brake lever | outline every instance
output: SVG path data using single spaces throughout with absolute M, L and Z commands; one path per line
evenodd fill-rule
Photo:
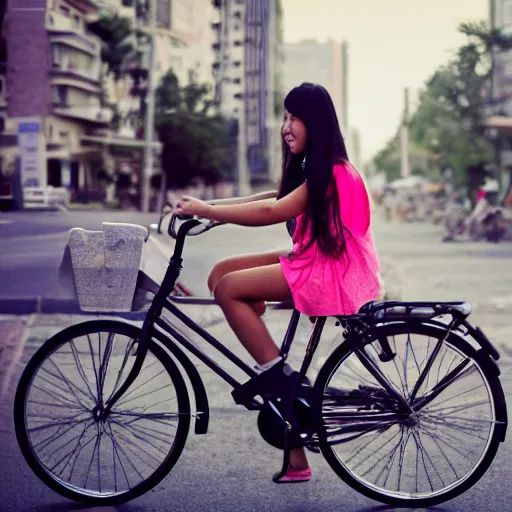
M 190 220 L 194 218 L 194 216 L 189 214 L 175 214 L 175 217 L 179 220 L 183 221 Z
M 192 215 L 186 214 L 178 214 L 174 213 L 171 218 L 170 225 L 169 223 L 168 233 L 173 239 L 177 239 L 177 233 L 175 228 L 175 224 L 176 220 L 184 221 L 191 220 L 195 218 L 199 220 L 199 218 Z M 204 233 L 205 232 L 210 230 L 218 225 L 225 224 L 210 220 L 208 224 L 204 225 L 203 229 L 196 233 L 188 233 L 188 236 L 196 236 Z

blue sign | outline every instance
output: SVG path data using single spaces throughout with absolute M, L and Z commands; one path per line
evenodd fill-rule
M 26 122 L 24 123 L 19 123 L 19 127 L 18 129 L 19 133 L 38 133 L 39 131 L 39 123 L 35 122 Z
M 20 165 L 21 178 L 23 187 L 37 187 L 41 185 L 39 149 L 40 151 L 40 123 L 36 122 L 20 122 L 18 128 L 18 141 L 21 167 Z

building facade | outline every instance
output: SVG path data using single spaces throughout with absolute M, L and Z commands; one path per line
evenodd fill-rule
M 84 144 L 82 138 L 108 126 L 112 119 L 113 111 L 102 105 L 101 50 L 100 40 L 89 32 L 87 25 L 95 19 L 98 13 L 97 7 L 89 0 L 21 0 L 9 2 L 3 26 L 8 58 L 3 67 L 4 101 L 1 113 L 3 120 L 2 146 L 0 152 L 3 170 L 12 169 L 20 157 L 22 178 L 26 185 L 66 187 L 76 191 L 81 187 L 94 186 L 96 178 L 92 170 L 93 162 L 101 156 L 101 147 Z M 32 140 L 30 149 L 24 146 L 28 131 Z
M 323 86 L 329 93 L 333 101 L 340 126 L 345 142 L 350 160 L 357 168 L 361 168 L 360 133 L 351 127 L 348 112 L 348 78 L 349 62 L 348 43 L 344 41 L 329 40 L 325 42 L 319 42 L 313 39 L 307 39 L 294 43 L 285 43 L 284 48 L 283 84 L 285 93 L 304 82 L 312 82 Z
M 488 135 L 495 145 L 497 160 L 497 177 L 500 178 L 502 194 L 506 193 L 512 184 L 512 51 L 493 53 L 493 67 L 488 98 L 488 117 L 486 122 L 488 129 Z M 490 26 L 501 31 L 505 35 L 512 35 L 512 0 L 490 0 Z
M 198 82 L 210 84 L 213 90 L 213 74 L 212 70 L 213 56 L 211 50 L 211 46 L 214 36 L 211 26 L 211 21 L 213 14 L 213 7 L 210 0 L 155 0 L 157 11 L 157 33 L 156 37 L 157 67 L 157 82 L 170 68 L 174 71 L 182 84 L 188 83 L 190 72 L 194 72 Z
M 284 65 L 283 78 L 285 90 L 288 91 L 304 82 L 312 82 L 323 86 L 329 93 L 333 101 L 341 127 L 348 127 L 347 94 L 348 43 L 331 40 L 321 43 L 315 40 L 308 39 L 293 43 L 286 43 L 284 47 Z
M 121 76 L 112 76 L 101 59 L 101 40 L 91 32 L 90 25 L 102 15 L 115 14 L 128 19 L 135 32 L 146 25 L 136 1 L 130 5 L 120 0 L 17 0 L 9 2 L 2 30 L 7 49 L 8 61 L 0 63 L 0 170 L 8 175 L 20 164 L 22 177 L 26 175 L 25 185 L 63 187 L 70 191 L 72 199 L 112 198 L 113 190 L 112 179 L 120 175 L 126 186 L 136 192 L 140 183 L 144 144 L 142 127 L 144 107 L 141 97 L 134 93 L 135 86 L 147 89 L 148 66 L 147 49 L 137 47 L 136 38 L 132 38 L 135 50 L 124 66 Z M 195 71 L 197 81 L 213 84 L 211 41 L 213 37 L 210 20 L 213 9 L 210 0 L 155 0 L 157 22 L 155 87 L 163 75 L 172 67 L 183 84 L 187 83 L 190 71 Z M 161 145 L 155 141 L 152 145 L 156 157 Z M 30 138 L 31 148 L 25 148 L 24 142 Z M 156 168 L 160 159 L 154 158 Z M 27 158 L 28 151 L 34 156 Z
M 212 2 L 217 9 L 217 18 L 212 25 L 215 31 L 216 39 L 213 44 L 214 54 L 213 67 L 216 81 L 215 98 L 221 112 L 228 118 L 232 118 L 238 127 L 238 170 L 246 168 L 247 180 L 254 184 L 263 183 L 275 183 L 280 174 L 280 140 L 278 132 L 279 119 L 282 115 L 282 94 L 278 77 L 281 68 L 282 56 L 282 12 L 279 0 L 220 0 Z

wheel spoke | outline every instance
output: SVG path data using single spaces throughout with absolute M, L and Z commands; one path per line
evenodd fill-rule
M 187 389 L 181 379 L 180 389 L 175 387 L 175 365 L 165 351 L 154 344 L 150 346 L 134 383 L 112 410 L 104 410 L 105 398 L 114 394 L 121 385 L 130 368 L 137 337 L 115 332 L 77 330 L 76 334 L 43 355 L 27 385 L 23 402 L 24 414 L 24 430 L 31 456 L 53 480 L 57 486 L 78 497 L 109 499 L 113 496 L 131 496 L 135 488 L 159 472 L 168 471 L 176 459 L 172 452 L 181 452 L 191 416 L 185 399 L 186 410 L 180 410 L 179 396 Z M 135 330 L 132 326 L 125 328 L 129 332 Z
M 367 353 L 387 381 L 409 401 L 415 411 L 410 413 L 401 408 L 399 400 L 381 388 L 371 368 L 362 364 L 349 349 L 338 362 L 332 362 L 324 388 L 322 415 L 323 432 L 319 437 L 320 446 L 335 456 L 327 459 L 335 470 L 347 473 L 361 485 L 384 496 L 410 503 L 417 498 L 432 498 L 436 504 L 437 497 L 451 492 L 467 479 L 468 475 L 477 470 L 489 446 L 489 441 L 495 430 L 494 426 L 504 424 L 495 417 L 491 387 L 469 344 L 467 350 L 451 343 L 449 338 L 440 343 L 440 339 L 420 332 L 439 328 L 421 327 L 419 332 L 407 331 L 405 325 L 385 328 L 402 332 L 385 336 L 395 353 L 392 362 L 379 362 L 377 344 L 372 342 L 365 343 Z M 375 340 L 383 339 L 384 335 L 375 333 Z

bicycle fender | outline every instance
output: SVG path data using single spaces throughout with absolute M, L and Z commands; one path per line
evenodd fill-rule
M 195 434 L 206 434 L 208 430 L 209 418 L 210 411 L 208 399 L 205 387 L 201 377 L 197 369 L 188 356 L 174 343 L 170 344 L 168 338 L 153 329 L 153 336 L 162 343 L 167 350 L 169 350 L 182 366 L 187 374 L 193 389 L 194 393 L 196 408 L 196 418 L 194 430 Z
M 500 374 L 500 370 L 495 360 L 489 356 L 489 355 L 483 348 L 477 351 L 477 355 L 478 363 L 483 367 L 487 367 L 490 371 L 495 372 L 498 377 Z M 505 441 L 508 424 L 508 415 L 505 407 L 505 414 L 504 423 L 497 426 L 498 429 L 500 429 L 500 441 L 503 442 Z M 505 397 L 503 390 L 500 388 L 493 391 L 499 395 L 499 400 L 505 403 L 506 402 Z
M 494 361 L 498 361 L 500 357 L 500 354 L 487 337 L 482 331 L 479 327 L 474 328 L 470 325 L 466 325 L 467 330 L 470 334 L 481 347 Z

